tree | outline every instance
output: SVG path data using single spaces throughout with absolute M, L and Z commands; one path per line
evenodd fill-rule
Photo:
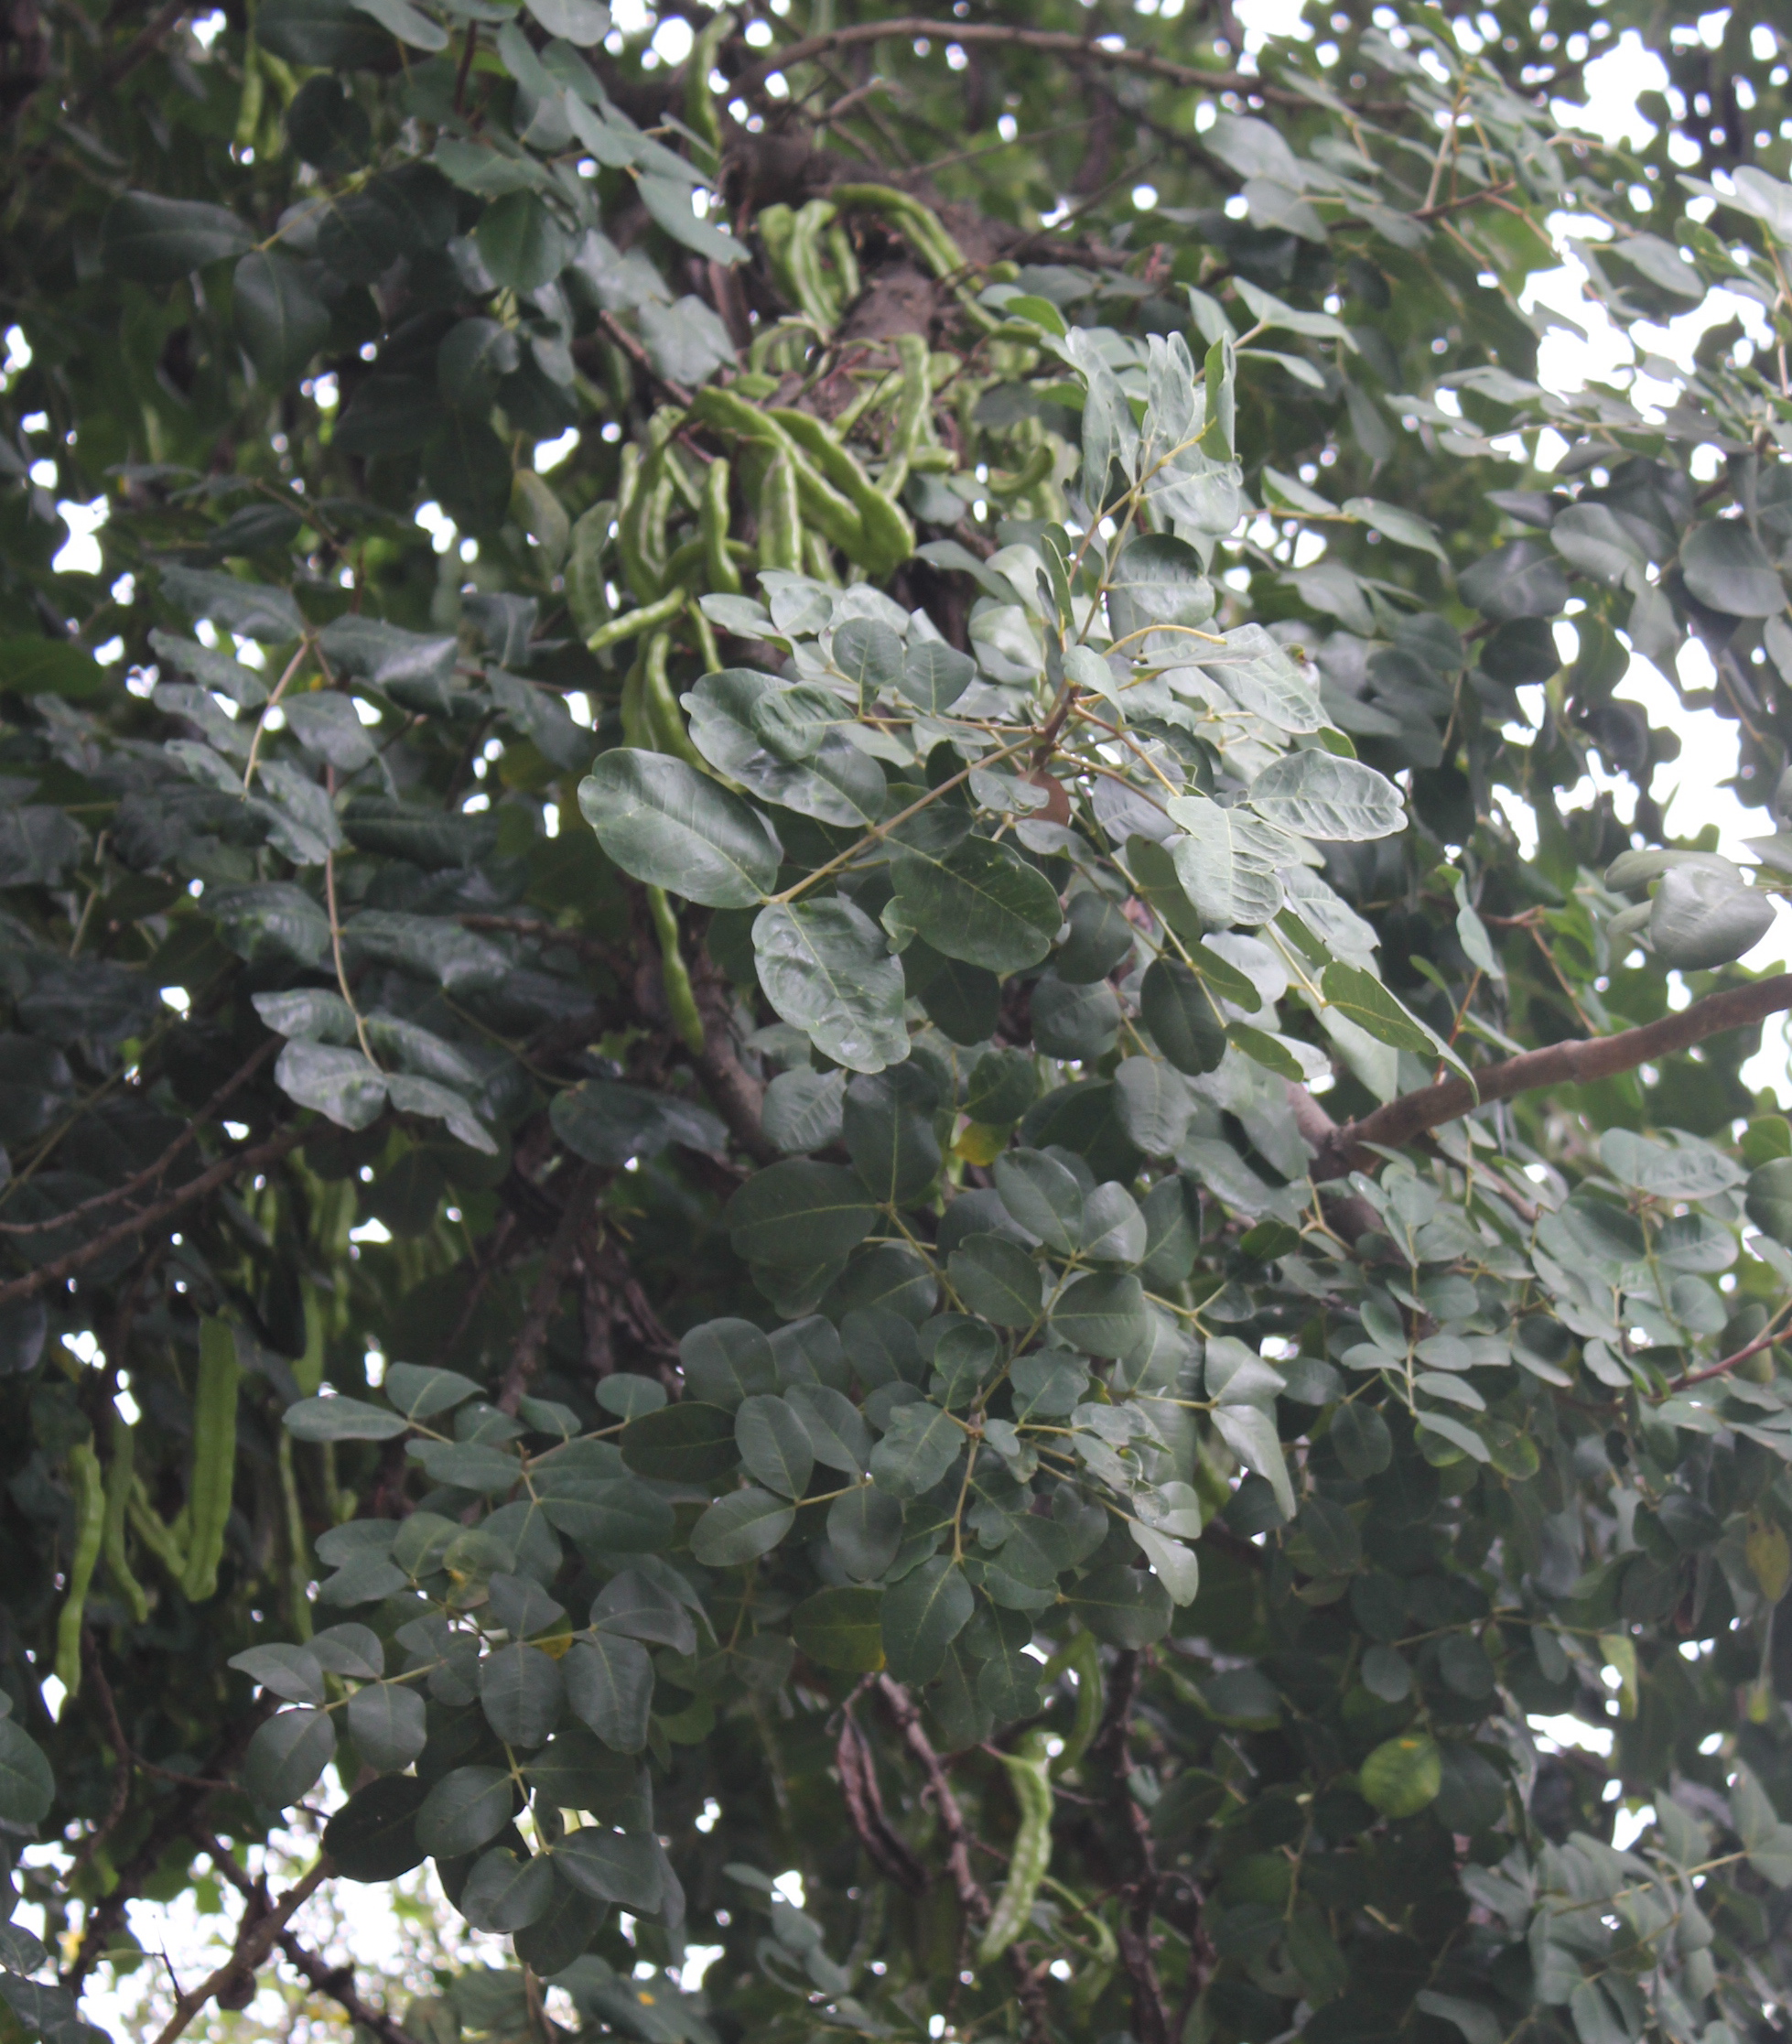
M 9 139 L 0 547 L 4 931 L 0 1824 L 47 1937 L 0 1928 L 11 2030 L 72 2044 L 94 1969 L 131 1952 L 125 1905 L 206 1878 L 242 1897 L 232 1957 L 179 1995 L 160 2044 L 283 1962 L 385 2044 L 564 2028 L 642 2039 L 1129 2035 L 1140 2044 L 1782 2035 L 1792 1811 L 1792 1127 L 1738 1076 L 1792 982 L 1742 968 L 1792 870 L 1788 189 L 1779 40 L 1738 12 L 1670 30 L 1641 7 L 1348 8 L 1253 52 L 1228 9 L 670 14 L 624 36 L 597 0 L 297 0 L 104 15 L 20 0 L 0 46 Z M 289 1926 L 320 1884 L 388 1881 L 429 1860 L 470 1924 L 513 1934 L 514 1963 L 383 2013 Z M 1523 297 L 1570 211 L 1595 305 L 1636 339 L 1722 287 L 1734 307 L 1665 411 L 1620 384 L 1550 395 Z M 1698 641 L 1763 827 L 1752 871 L 1675 836 L 1650 787 L 1679 743 L 1617 687 Z M 1635 24 L 1664 39 L 1673 83 L 1635 155 L 1563 130 L 1550 99 Z M 304 1808 L 330 1812 L 315 1865 L 276 1895 L 245 1853 Z M 699 1993 L 678 1985 L 686 1943 L 720 1946 Z M 1538 1747 L 1533 1714 L 1580 1719 L 1582 1743 Z

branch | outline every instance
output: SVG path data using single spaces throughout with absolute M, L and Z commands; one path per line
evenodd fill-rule
M 352 1969 L 349 1964 L 334 1967 L 306 1947 L 291 1930 L 281 1930 L 275 1940 L 281 1951 L 314 1990 L 336 2001 L 347 2013 L 352 2024 L 370 2032 L 381 2044 L 416 2044 L 416 2040 L 395 2020 L 362 2000 L 355 1987 Z M 267 1900 L 264 1886 L 249 1876 L 222 1844 L 207 1832 L 196 1829 L 191 1834 L 224 1878 L 241 1893 L 253 1909 L 265 1909 Z
M 999 24 L 953 20 L 941 21 L 915 16 L 865 22 L 807 37 L 751 64 L 733 81 L 733 92 L 743 96 L 760 90 L 768 77 L 834 50 L 882 39 L 928 38 L 948 44 L 997 44 L 1027 49 L 1151 76 L 1182 86 L 1219 92 L 1233 91 L 1257 95 L 1271 103 L 1309 111 L 1314 103 L 1302 93 L 1271 85 L 1257 75 L 1215 70 L 1174 61 L 1141 49 L 1107 48 L 1084 36 Z M 1374 103 L 1357 111 L 1403 114 L 1409 111 L 1403 103 Z
M 928 1885 L 927 1872 L 887 1818 L 869 1744 L 848 1708 L 845 1709 L 836 1751 L 836 1762 L 849 1818 L 865 1851 L 883 1874 L 910 1894 L 921 1894 Z
M 1149 1818 L 1129 1788 L 1132 1764 L 1129 1744 L 1132 1714 L 1143 1679 L 1143 1655 L 1130 1649 L 1118 1655 L 1112 1672 L 1107 1712 L 1090 1748 L 1092 1757 L 1106 1757 L 1111 1771 L 1114 1801 L 1120 1809 L 1131 1843 L 1137 1873 L 1123 1887 L 1130 1901 L 1129 1920 L 1121 1924 L 1116 1935 L 1121 1958 L 1133 1985 L 1133 2027 L 1140 2044 L 1171 2044 L 1170 2018 L 1152 1949 L 1151 1923 L 1157 1909 L 1159 1879 L 1154 1840 Z
M 228 1100 L 282 1047 L 284 1039 L 271 1035 L 193 1116 L 180 1133 L 154 1162 L 119 1185 L 94 1195 L 46 1219 L 26 1223 L 0 1223 L 0 1234 L 20 1238 L 60 1228 L 82 1217 L 129 1198 L 133 1194 L 157 1182 L 178 1155 L 215 1119 Z
M 909 1747 L 926 1773 L 947 1844 L 947 1859 L 963 1914 L 968 1924 L 982 1925 L 992 1912 L 989 1898 L 971 1869 L 968 1832 L 941 1761 L 921 1724 L 919 1712 L 905 1688 L 886 1673 L 877 1677 L 877 1684 Z M 1028 2044 L 1046 2044 L 1051 2033 L 1041 1970 L 1029 1965 L 1017 1944 L 1007 1954 L 1023 2018 L 1023 2027 Z
M 311 1130 L 305 1126 L 289 1126 L 264 1143 L 226 1157 L 157 1204 L 107 1228 L 85 1243 L 20 1278 L 0 1285 L 0 1307 L 32 1296 L 60 1282 L 121 1244 L 168 1219 L 247 1170 L 275 1163 L 302 1143 Z
M 253 1977 L 288 1921 L 333 1869 L 328 1855 L 321 1855 L 309 1871 L 264 1914 L 260 1912 L 260 1895 L 246 1909 L 231 1957 L 202 1982 L 180 1995 L 171 2017 L 155 2039 L 155 2044 L 173 2044 L 210 2000 L 217 1996 L 224 2006 L 232 1991 Z
M 1573 1040 L 1524 1053 L 1476 1072 L 1474 1085 L 1456 1076 L 1404 1096 L 1332 1132 L 1322 1143 L 1311 1174 L 1317 1180 L 1335 1179 L 1355 1170 L 1374 1170 L 1382 1160 L 1367 1146 L 1399 1149 L 1434 1128 L 1474 1111 L 1475 1108 L 1543 1087 L 1591 1083 L 1677 1054 L 1710 1037 L 1759 1023 L 1770 1015 L 1792 1009 L 1792 974 L 1781 974 L 1754 984 L 1713 993 L 1653 1022 L 1604 1037 Z
M 513 1416 L 539 1365 L 540 1357 L 559 1298 L 562 1282 L 577 1257 L 580 1233 L 610 1184 L 612 1173 L 588 1163 L 581 1168 L 569 1192 L 530 1299 L 496 1402 L 500 1410 Z

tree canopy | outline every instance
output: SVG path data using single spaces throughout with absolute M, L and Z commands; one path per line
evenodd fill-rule
M 379 2044 L 612 2035 L 658 2044 L 864 2038 L 1316 2044 L 1734 2044 L 1782 2035 L 1792 1981 L 1792 1125 L 1739 1076 L 1792 983 L 1744 968 L 1792 875 L 1792 233 L 1787 62 L 1766 24 L 1632 5 L 1343 5 L 1266 43 L 1218 0 L 949 7 L 912 17 L 829 1 L 618 18 L 597 0 L 233 0 L 218 13 L 16 0 L 1 28 L 0 416 L 0 1830 L 10 1876 L 0 1953 L 4 2035 L 82 2044 L 95 1974 L 140 1963 L 127 1907 L 220 1882 L 241 1918 L 219 1971 L 176 1985 L 162 2044 L 284 1964 Z M 390 1882 L 429 1860 L 454 1908 L 514 1953 L 390 2009 L 305 1942 L 297 1911 L 321 1885 Z M 1760 827 L 1747 868 L 1675 831 L 1656 772 L 1705 773 L 1621 686 L 1696 644 Z M 1537 381 L 1556 215 L 1637 367 L 1563 398 Z M 1589 62 L 1641 27 L 1669 70 L 1630 150 L 1567 126 Z M 316 1861 L 276 1894 L 250 1849 L 308 1822 Z M 1721 291 L 1689 376 L 1651 350 Z

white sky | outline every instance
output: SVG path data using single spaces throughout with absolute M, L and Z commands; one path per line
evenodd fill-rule
M 1746 809 L 1722 784 L 1737 768 L 1735 728 L 1711 711 L 1685 711 L 1664 676 L 1635 656 L 1618 694 L 1644 705 L 1654 723 L 1678 730 L 1683 748 L 1680 760 L 1657 769 L 1652 792 L 1680 835 L 1715 822 L 1724 853 L 1745 862 L 1743 840 L 1771 828 L 1763 811 Z M 1630 383 L 1635 402 L 1663 401 L 1670 389 L 1635 374 L 1633 346 L 1582 295 L 1581 265 L 1565 250 L 1563 266 L 1533 279 L 1527 303 L 1555 308 L 1591 330 L 1584 342 L 1560 330 L 1544 341 L 1539 380 L 1560 395 L 1568 395 L 1590 379 Z M 1611 51 L 1586 68 L 1590 103 L 1584 110 L 1557 103 L 1560 119 L 1610 139 L 1641 142 L 1652 132 L 1635 105 L 1637 92 L 1667 81 L 1661 61 L 1628 29 Z M 318 1921 L 312 1931 L 335 1957 L 353 1957 L 369 1972 L 416 1973 L 400 1920 L 383 1888 L 353 1889 L 348 1909 Z M 148 1951 L 166 1954 L 185 1985 L 218 1962 L 226 1919 L 200 1914 L 189 1892 L 169 1906 L 134 1902 L 128 1909 L 134 1932 Z M 1640 333 L 1647 350 L 1668 360 L 1689 364 L 1691 349 L 1705 330 L 1736 314 L 1759 330 L 1759 310 L 1719 293 L 1696 311 Z M 146 1983 L 142 1970 L 114 1985 L 103 1972 L 85 1999 L 84 2012 L 122 2039 L 136 2033 Z M 1271 33 L 1301 32 L 1299 0 L 1236 0 L 1248 50 Z M 1787 1039 L 1772 1033 L 1743 1074 L 1747 1084 L 1776 1087 L 1783 1104 L 1792 1098 Z M 479 1938 L 442 1901 L 441 1931 L 467 1957 L 496 1962 L 506 1941 Z M 1783 959 L 1792 946 L 1785 915 L 1744 961 L 1757 971 Z M 1696 644 L 1679 655 L 1680 679 L 1696 689 L 1711 686 L 1710 661 Z M 1589 239 L 1604 237 L 1600 223 L 1560 216 L 1558 230 Z M 250 2014 L 276 2022 L 283 2011 L 275 1996 L 264 1995 Z M 212 2033 L 204 2018 L 191 2033 L 198 2039 Z M 1585 799 L 1585 788 L 1567 798 L 1569 807 Z

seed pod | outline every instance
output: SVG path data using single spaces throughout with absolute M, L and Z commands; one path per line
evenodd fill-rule
M 794 470 L 790 455 L 781 450 L 774 456 L 767 471 L 759 500 L 759 553 L 761 568 L 798 571 L 802 565 L 802 525 Z
M 102 1549 L 109 1577 L 128 1606 L 135 1624 L 144 1624 L 149 1616 L 148 1595 L 130 1567 L 125 1542 L 127 1517 L 134 1475 L 135 1429 L 116 1417 L 112 1431 L 112 1459 L 105 1479 L 105 1505 Z
M 132 1476 L 126 1509 L 129 1521 L 146 1546 L 153 1552 L 177 1584 L 184 1579 L 187 1564 L 186 1549 L 179 1532 L 162 1519 L 152 1505 L 141 1479 Z
M 669 623 L 685 607 L 686 597 L 684 589 L 674 589 L 653 602 L 645 603 L 612 620 L 590 634 L 587 642 L 588 650 L 596 653 L 645 633 L 650 633 Z
M 650 885 L 647 889 L 648 905 L 661 948 L 663 978 L 670 1020 L 677 1034 L 695 1055 L 704 1048 L 705 1034 L 687 967 L 682 954 L 679 933 L 675 912 L 664 889 Z
M 1051 1858 L 1053 1798 L 1043 1733 L 1036 1731 L 1025 1735 L 1014 1753 L 1000 1755 L 1021 1817 L 1010 1855 L 1007 1882 L 986 1927 L 978 1950 L 979 1962 L 988 1964 L 1023 1932 Z
M 189 1603 L 203 1603 L 214 1595 L 232 1495 L 236 1450 L 236 1417 L 240 1376 L 234 1328 L 226 1321 L 212 1318 L 200 1324 L 200 1354 L 195 1405 L 194 1457 L 189 1500 L 191 1528 L 182 1589 Z
M 653 748 L 678 758 L 707 773 L 708 767 L 690 740 L 685 721 L 673 693 L 665 666 L 671 643 L 669 632 L 656 632 L 647 642 L 642 659 L 642 706 Z
M 710 589 L 718 593 L 739 594 L 743 586 L 729 539 L 729 466 L 726 460 L 718 459 L 711 464 L 705 480 L 700 523 L 701 544 Z
M 79 1692 L 81 1673 L 81 1634 L 86 1599 L 103 1540 L 106 1508 L 103 1476 L 91 1442 L 82 1441 L 70 1448 L 69 1464 L 76 1507 L 76 1526 L 73 1552 L 67 1572 L 67 1595 L 59 1619 L 55 1673 L 70 1698 Z
M 795 216 L 785 251 L 786 270 L 797 304 L 826 335 L 838 324 L 842 305 L 837 289 L 823 269 L 819 240 L 824 229 L 835 220 L 837 209 L 822 198 L 804 205 Z
M 608 499 L 592 506 L 574 524 L 565 577 L 568 605 L 580 635 L 588 638 L 609 622 L 612 614 L 606 594 L 605 557 L 610 544 L 610 525 L 615 519 L 615 504 Z

